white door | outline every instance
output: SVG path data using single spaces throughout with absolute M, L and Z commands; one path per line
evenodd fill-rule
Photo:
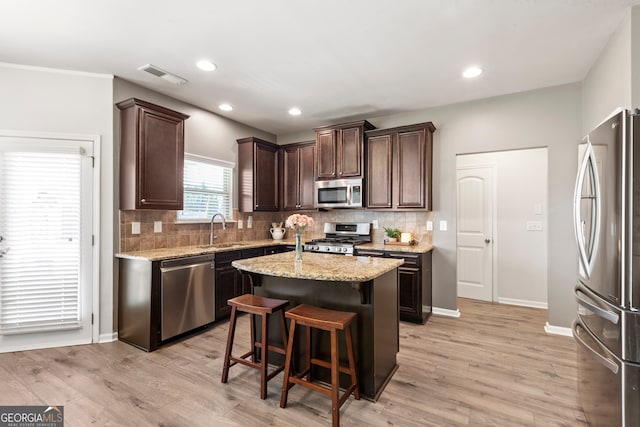
M 92 245 L 94 180 L 92 167 L 93 141 L 48 138 L 40 136 L 10 135 L 0 132 L 0 268 L 0 352 L 90 343 L 92 339 L 93 283 L 93 263 L 94 257 Z
M 478 167 L 476 168 L 457 168 L 457 288 L 458 296 L 487 301 L 494 301 L 493 283 L 493 167 Z

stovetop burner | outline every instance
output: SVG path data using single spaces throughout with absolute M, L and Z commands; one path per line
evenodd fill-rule
M 304 250 L 314 252 L 337 253 L 348 255 L 353 255 L 355 244 L 371 242 L 370 228 L 370 224 L 366 223 L 324 223 L 325 237 L 305 243 Z

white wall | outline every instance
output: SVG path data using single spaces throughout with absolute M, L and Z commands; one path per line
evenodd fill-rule
M 112 94 L 113 76 L 90 74 L 4 64 L 0 64 L 0 128 L 14 130 L 97 135 L 101 136 L 101 178 L 100 189 L 101 195 L 100 254 L 100 306 L 99 327 L 101 339 L 109 339 L 113 329 L 113 299 L 114 245 L 116 238 L 114 227 L 113 194 L 114 176 Z
M 631 9 L 627 14 L 582 82 L 583 99 L 582 106 L 582 134 L 585 135 L 605 119 L 618 107 L 631 108 L 632 87 L 631 80 L 632 63 L 631 58 Z
M 547 224 L 547 191 L 548 187 L 547 148 L 529 149 L 462 155 L 457 156 L 457 166 L 484 165 L 493 165 L 495 169 L 496 207 L 496 228 L 493 235 L 493 242 L 496 256 L 494 278 L 497 283 L 497 302 L 542 307 L 547 307 L 548 298 L 547 279 Z M 526 227 L 527 221 L 540 221 L 543 225 L 543 231 L 527 231 Z M 541 206 L 540 214 L 536 213 L 535 204 Z

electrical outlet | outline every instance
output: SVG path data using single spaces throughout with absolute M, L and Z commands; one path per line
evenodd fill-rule
M 433 231 L 433 221 L 427 221 L 426 224 L 426 230 L 429 231 Z
M 237 220 L 237 229 L 243 229 L 243 220 Z
M 162 221 L 154 221 L 154 233 L 161 233 L 162 231 Z
M 132 228 L 131 233 L 135 235 L 140 234 L 140 222 L 132 222 L 131 224 Z
M 377 219 L 376 220 L 372 220 L 372 225 L 373 229 L 379 229 L 379 223 Z
M 543 229 L 543 225 L 541 221 L 527 221 L 526 224 L 526 230 L 529 231 L 542 231 Z
M 440 231 L 447 231 L 448 227 L 447 221 L 445 220 L 441 220 L 439 223 L 439 227 Z

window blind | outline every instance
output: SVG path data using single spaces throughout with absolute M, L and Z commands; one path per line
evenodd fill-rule
M 23 152 L 0 152 L 0 233 L 3 237 L 6 253 L 0 261 L 0 334 L 24 332 L 28 330 L 65 329 L 79 324 L 80 317 L 79 296 L 80 291 L 81 167 L 79 154 Z
M 232 215 L 232 180 L 233 164 L 228 163 L 193 155 L 185 155 L 184 170 L 184 210 L 178 212 L 178 220 L 209 220 L 215 212 L 222 212 L 229 220 Z

